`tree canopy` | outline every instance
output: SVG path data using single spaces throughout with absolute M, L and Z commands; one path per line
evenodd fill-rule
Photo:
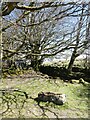
M 50 57 L 58 55 L 59 56 L 65 52 L 71 55 L 71 61 L 73 60 L 74 61 L 69 64 L 68 68 L 71 68 L 76 57 L 77 57 L 86 51 L 86 49 L 89 49 L 90 29 L 90 17 L 89 19 L 90 11 L 90 2 L 84 2 L 80 1 L 82 2 L 28 2 L 27 4 L 24 2 L 3 2 L 1 7 L 2 9 L 2 26 L 0 31 L 2 32 L 2 45 L 3 55 L 2 59 L 4 60 L 9 59 L 19 59 L 17 58 L 24 59 L 30 59 L 31 61 L 32 66 L 36 69 L 38 69 L 38 67 L 42 62 L 44 59 Z

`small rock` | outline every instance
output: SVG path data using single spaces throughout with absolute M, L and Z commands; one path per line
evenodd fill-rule
M 84 84 L 85 84 L 85 82 L 83 78 L 80 78 L 79 81 L 79 83 Z

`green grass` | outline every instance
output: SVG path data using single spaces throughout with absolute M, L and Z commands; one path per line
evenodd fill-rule
M 31 99 L 27 99 L 25 104 L 23 108 L 20 108 L 20 106 L 17 110 L 13 104 L 12 107 L 12 111 L 14 112 L 10 112 L 10 111 L 4 114 L 3 117 L 27 117 L 32 118 L 30 117 L 37 118 L 43 118 L 54 117 L 58 116 L 60 118 L 87 118 L 88 116 L 88 93 L 89 85 L 84 86 L 81 84 L 76 83 L 76 84 L 65 83 L 59 79 L 56 79 L 56 81 L 52 79 L 46 79 L 35 77 L 37 78 L 28 78 L 24 79 L 20 78 L 15 78 L 10 81 L 10 79 L 3 79 L 3 85 L 2 83 L 1 88 L 5 88 L 6 84 L 9 87 L 18 88 L 22 90 L 27 92 L 30 96 L 35 97 L 37 97 L 38 93 L 42 91 L 46 92 L 46 91 L 58 93 L 62 93 L 66 94 L 67 98 L 67 100 L 65 104 L 61 106 L 60 105 L 56 105 L 52 103 L 49 104 L 41 102 L 40 105 L 42 105 L 44 107 L 44 111 L 39 107 L 35 101 Z

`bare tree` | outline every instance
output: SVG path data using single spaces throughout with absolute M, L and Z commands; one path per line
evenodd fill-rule
M 73 65 L 76 58 L 77 57 L 83 53 L 89 46 L 88 47 L 88 43 L 87 39 L 88 35 L 87 35 L 86 36 L 86 38 L 84 33 L 86 32 L 86 35 L 87 33 L 89 34 L 89 32 L 87 32 L 85 31 L 87 31 L 87 28 L 84 30 L 83 25 L 85 28 L 85 24 L 84 21 L 87 22 L 87 18 L 85 21 L 85 16 L 83 19 L 84 9 L 85 7 L 83 3 L 82 5 L 82 10 L 79 22 L 78 21 L 78 25 L 76 37 L 75 40 L 76 38 L 75 42 L 76 40 L 75 46 L 73 50 L 72 54 L 68 67 L 68 71 L 71 72 L 72 70 Z M 84 31 L 85 32 L 81 32 L 83 31 Z
M 53 2 L 48 3 L 44 2 L 46 3 L 39 3 L 41 4 L 36 3 L 32 3 L 34 4 L 28 6 L 17 4 L 14 7 L 10 12 L 5 14 L 6 13 L 1 14 L 4 16 L 9 15 L 14 8 L 21 10 L 20 14 L 17 16 L 16 14 L 16 19 L 12 20 L 13 21 L 8 20 L 7 25 L 4 25 L 4 27 L 2 29 L 4 33 L 2 33 L 6 36 L 7 36 L 7 40 L 3 41 L 3 49 L 4 53 L 3 58 L 4 59 L 10 58 L 14 56 L 19 57 L 17 56 L 32 60 L 31 61 L 31 64 L 34 68 L 36 70 L 38 69 L 39 65 L 43 59 L 52 56 L 54 56 L 60 53 L 74 48 L 74 49 L 71 62 L 69 65 L 68 69 L 71 69 L 73 64 L 76 57 L 82 53 L 80 52 L 77 53 L 77 50 L 79 50 L 79 48 L 83 48 L 87 43 L 83 42 L 83 44 L 81 44 L 80 39 L 80 34 L 82 27 L 82 20 L 84 16 L 88 15 L 88 13 L 84 12 L 83 12 L 86 6 L 87 8 L 87 3 L 77 3 L 73 2 L 65 3 L 57 2 L 59 3 Z M 76 16 L 80 16 L 80 19 L 77 30 L 72 31 L 68 32 L 68 28 L 66 32 L 61 25 L 60 27 L 60 21 L 62 25 L 64 24 L 68 17 L 78 17 Z M 63 32 L 58 31 L 58 27 L 55 26 L 59 26 L 63 31 Z M 70 35 L 74 34 L 75 32 L 75 34 L 72 39 Z M 72 44 L 74 44 L 75 45 L 73 47 Z M 8 5 L 6 4 L 7 7 L 9 4 L 8 2 Z M 82 11 L 82 14 L 79 12 Z M 8 47 L 6 47 L 7 45 L 8 42 Z M 12 5 L 14 4 L 12 3 L 11 3 Z M 83 6 L 83 7 L 80 6 L 84 5 Z M 76 44 L 73 43 L 75 43 L 76 40 Z M 76 32 L 76 31 L 77 31 L 77 35 Z M 5 31 L 6 29 L 6 33 Z M 12 45 L 13 43 L 13 47 Z

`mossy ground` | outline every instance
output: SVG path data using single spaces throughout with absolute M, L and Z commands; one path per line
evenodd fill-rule
M 36 74 L 34 71 L 30 70 L 29 70 L 20 75 L 16 75 L 12 76 L 2 79 L 2 81 L 0 85 L 2 90 L 4 88 L 12 88 L 16 89 L 16 88 L 20 89 L 24 91 L 34 98 L 35 97 L 37 97 L 38 93 L 42 91 L 46 92 L 46 91 L 58 93 L 62 93 L 66 94 L 67 102 L 63 105 L 61 106 L 51 103 L 50 104 L 41 102 L 39 107 L 35 101 L 31 99 L 27 99 L 23 107 L 21 107 L 22 102 L 21 104 L 20 97 L 19 100 L 17 108 L 15 106 L 13 102 L 11 106 L 12 111 L 7 111 L 7 112 L 3 114 L 3 119 L 4 117 L 9 118 L 15 118 L 19 117 L 28 118 L 88 118 L 89 108 L 89 83 L 84 84 L 86 85 L 76 83 L 74 84 L 63 82 L 63 80 L 59 79 L 60 78 L 54 79 L 46 78 L 40 74 Z M 23 97 L 21 98 L 22 100 L 23 98 Z M 43 107 L 40 107 L 41 106 Z

